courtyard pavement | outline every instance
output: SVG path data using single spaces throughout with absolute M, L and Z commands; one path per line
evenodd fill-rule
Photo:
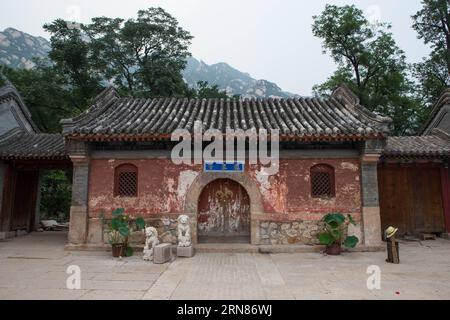
M 248 253 L 200 253 L 191 259 L 177 259 L 165 265 L 156 265 L 142 261 L 139 256 L 120 260 L 112 258 L 110 253 L 100 252 L 65 252 L 66 233 L 36 233 L 0 243 L 0 299 L 169 299 L 182 300 L 205 299 L 229 299 L 236 300 L 261 299 L 450 299 L 450 241 L 441 239 L 434 241 L 412 242 L 402 242 L 400 246 L 401 265 L 385 264 L 386 253 L 346 253 L 338 257 L 325 256 L 319 253 L 262 254 Z M 72 265 L 81 267 L 81 290 L 70 290 L 66 288 L 67 268 Z M 379 266 L 381 271 L 381 290 L 367 290 L 368 266 Z

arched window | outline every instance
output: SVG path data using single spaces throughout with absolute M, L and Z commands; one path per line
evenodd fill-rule
M 330 198 L 335 197 L 335 177 L 334 168 L 328 165 L 323 164 L 319 164 L 311 168 L 310 177 L 311 175 L 311 194 L 313 198 Z
M 124 164 L 116 167 L 115 172 L 114 195 L 116 197 L 137 197 L 138 193 L 138 170 L 136 166 L 129 164 Z

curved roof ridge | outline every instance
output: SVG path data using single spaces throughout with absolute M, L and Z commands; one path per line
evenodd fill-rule
M 424 124 L 419 131 L 422 135 L 426 133 L 428 128 L 433 122 L 434 119 L 444 105 L 450 105 L 450 88 L 448 87 L 444 89 L 436 103 L 435 103 L 431 109 L 430 115 Z
M 83 122 L 88 116 L 92 116 L 91 118 L 101 114 L 116 100 L 121 99 L 120 95 L 116 89 L 112 86 L 106 88 L 92 100 L 91 105 L 87 110 L 77 116 L 72 118 L 63 119 L 59 120 L 63 127 L 63 134 L 75 125 Z
M 390 126 L 393 122 L 392 118 L 386 116 L 382 116 L 369 110 L 365 106 L 361 105 L 359 97 L 351 90 L 347 84 L 343 83 L 334 90 L 331 96 L 347 103 L 352 107 L 364 117 L 368 119 L 367 120 L 376 122 L 383 126 Z
M 10 83 L 0 87 L 0 103 L 4 100 L 8 99 L 9 98 L 13 98 L 17 103 L 23 114 L 30 125 L 35 132 L 36 133 L 40 133 L 40 130 L 38 126 L 33 121 L 31 113 L 25 103 L 22 97 L 17 89 L 13 84 Z

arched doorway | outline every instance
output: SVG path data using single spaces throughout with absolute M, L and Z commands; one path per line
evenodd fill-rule
M 229 179 L 217 179 L 208 184 L 203 190 L 198 201 L 198 239 L 200 243 L 250 243 L 250 198 L 245 189 L 238 183 Z

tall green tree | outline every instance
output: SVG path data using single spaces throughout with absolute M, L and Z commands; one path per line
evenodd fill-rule
M 413 95 L 413 84 L 408 75 L 408 66 L 403 52 L 397 45 L 390 31 L 391 25 L 384 23 L 371 24 L 364 15 L 363 11 L 352 5 L 341 6 L 331 5 L 326 5 L 325 10 L 319 15 L 313 17 L 314 22 L 312 28 L 313 34 L 322 40 L 324 53 L 329 53 L 337 65 L 337 70 L 325 83 L 315 86 L 314 91 L 319 94 L 328 94 L 341 83 L 346 83 L 359 97 L 362 104 L 370 110 L 394 118 L 395 134 L 410 134 L 415 132 L 419 126 L 424 113 L 418 100 Z
M 59 19 L 58 19 L 51 23 L 44 25 L 44 29 L 51 34 L 50 43 L 51 41 L 51 50 L 48 55 L 53 65 L 54 71 L 60 75 L 65 81 L 67 86 L 69 86 L 72 92 L 73 98 L 71 102 L 77 109 L 82 110 L 87 107 L 89 100 L 98 93 L 101 86 L 101 76 L 97 71 L 95 67 L 95 59 L 89 47 L 89 43 L 84 40 L 81 29 L 75 24 Z
M 423 40 L 425 44 L 430 45 L 432 50 L 429 56 L 420 63 L 415 64 L 413 69 L 419 83 L 419 90 L 425 103 L 433 103 L 444 89 L 450 86 L 450 4 L 448 0 L 422 0 L 422 9 L 412 16 L 413 22 L 413 28 L 418 32 L 418 38 Z
M 88 46 L 91 50 L 95 65 L 104 73 L 104 77 L 118 85 L 121 90 L 133 95 L 158 96 L 183 96 L 186 92 L 187 88 L 182 76 L 182 71 L 186 65 L 186 59 L 190 54 L 187 49 L 193 37 L 179 26 L 177 20 L 161 8 L 150 8 L 146 10 L 140 10 L 136 19 L 125 20 L 118 18 L 113 18 L 100 17 L 92 19 L 92 23 L 82 26 L 83 30 L 89 38 Z

